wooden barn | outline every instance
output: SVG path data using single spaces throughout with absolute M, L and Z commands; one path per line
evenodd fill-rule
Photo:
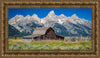
M 33 33 L 33 34 L 28 36 L 24 36 L 23 39 L 24 42 L 28 42 L 40 40 L 64 40 L 64 37 L 56 35 L 54 31 L 51 27 L 43 27 L 41 28 L 36 28 Z

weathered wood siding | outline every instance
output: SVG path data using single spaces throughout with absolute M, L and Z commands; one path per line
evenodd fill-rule
M 59 40 L 64 40 L 64 37 L 56 35 L 56 38 Z
M 48 29 L 45 35 L 46 35 L 47 39 L 52 39 L 50 40 L 55 39 L 56 39 L 56 35 L 53 29 L 49 28 L 51 29 Z

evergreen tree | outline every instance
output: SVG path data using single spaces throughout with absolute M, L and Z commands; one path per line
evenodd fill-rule
M 16 34 L 15 36 L 14 34 L 14 38 L 17 39 L 18 35 Z

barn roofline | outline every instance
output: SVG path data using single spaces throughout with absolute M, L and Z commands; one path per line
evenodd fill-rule
M 64 36 L 56 35 L 57 36 L 63 37 Z
M 46 28 L 45 32 L 44 30 L 45 33 L 41 34 L 34 34 L 34 30 L 32 35 L 25 36 L 22 38 L 27 37 L 36 37 L 41 36 L 46 34 L 47 30 L 51 28 L 54 32 L 54 30 L 50 27 L 43 27 L 41 28 Z M 37 30 L 41 31 L 38 29 L 42 29 L 40 28 L 36 28 L 35 31 L 39 31 Z
M 55 34 L 55 32 L 52 27 L 48 27 L 48 28 L 45 33 L 45 35 L 50 28 L 54 31 Z
M 32 35 L 24 36 L 23 39 L 26 38 L 31 38 L 29 37 L 33 38 L 31 37 L 37 37 L 45 35 L 49 29 L 52 29 L 54 31 L 56 38 L 65 38 L 63 36 L 57 35 L 56 34 L 52 27 L 45 27 L 41 28 L 36 28 L 35 31 L 38 32 L 39 32 L 39 33 L 35 34 L 37 33 L 34 34 L 34 31 Z M 42 29 L 44 33 L 38 34 L 41 32 L 38 31 L 42 31 Z M 43 30 L 44 29 L 46 30 Z
M 42 35 L 46 34 L 46 33 L 49 28 L 52 28 L 50 27 L 43 27 L 41 28 L 37 28 L 34 30 L 32 35 L 38 34 Z

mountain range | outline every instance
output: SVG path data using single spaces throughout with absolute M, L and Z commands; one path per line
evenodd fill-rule
M 17 15 L 9 20 L 9 25 L 13 26 L 17 30 L 22 34 L 24 35 L 28 35 L 32 34 L 35 28 L 44 27 L 52 27 L 57 35 L 66 36 L 91 36 L 92 29 L 91 26 L 92 26 L 91 21 L 87 21 L 89 20 L 79 18 L 76 14 L 74 14 L 70 17 L 68 17 L 63 14 L 62 14 L 58 16 L 55 14 L 53 10 L 49 12 L 47 16 L 41 19 L 42 18 L 39 18 L 37 14 L 33 14 L 32 16 L 28 15 L 25 17 L 22 15 Z

